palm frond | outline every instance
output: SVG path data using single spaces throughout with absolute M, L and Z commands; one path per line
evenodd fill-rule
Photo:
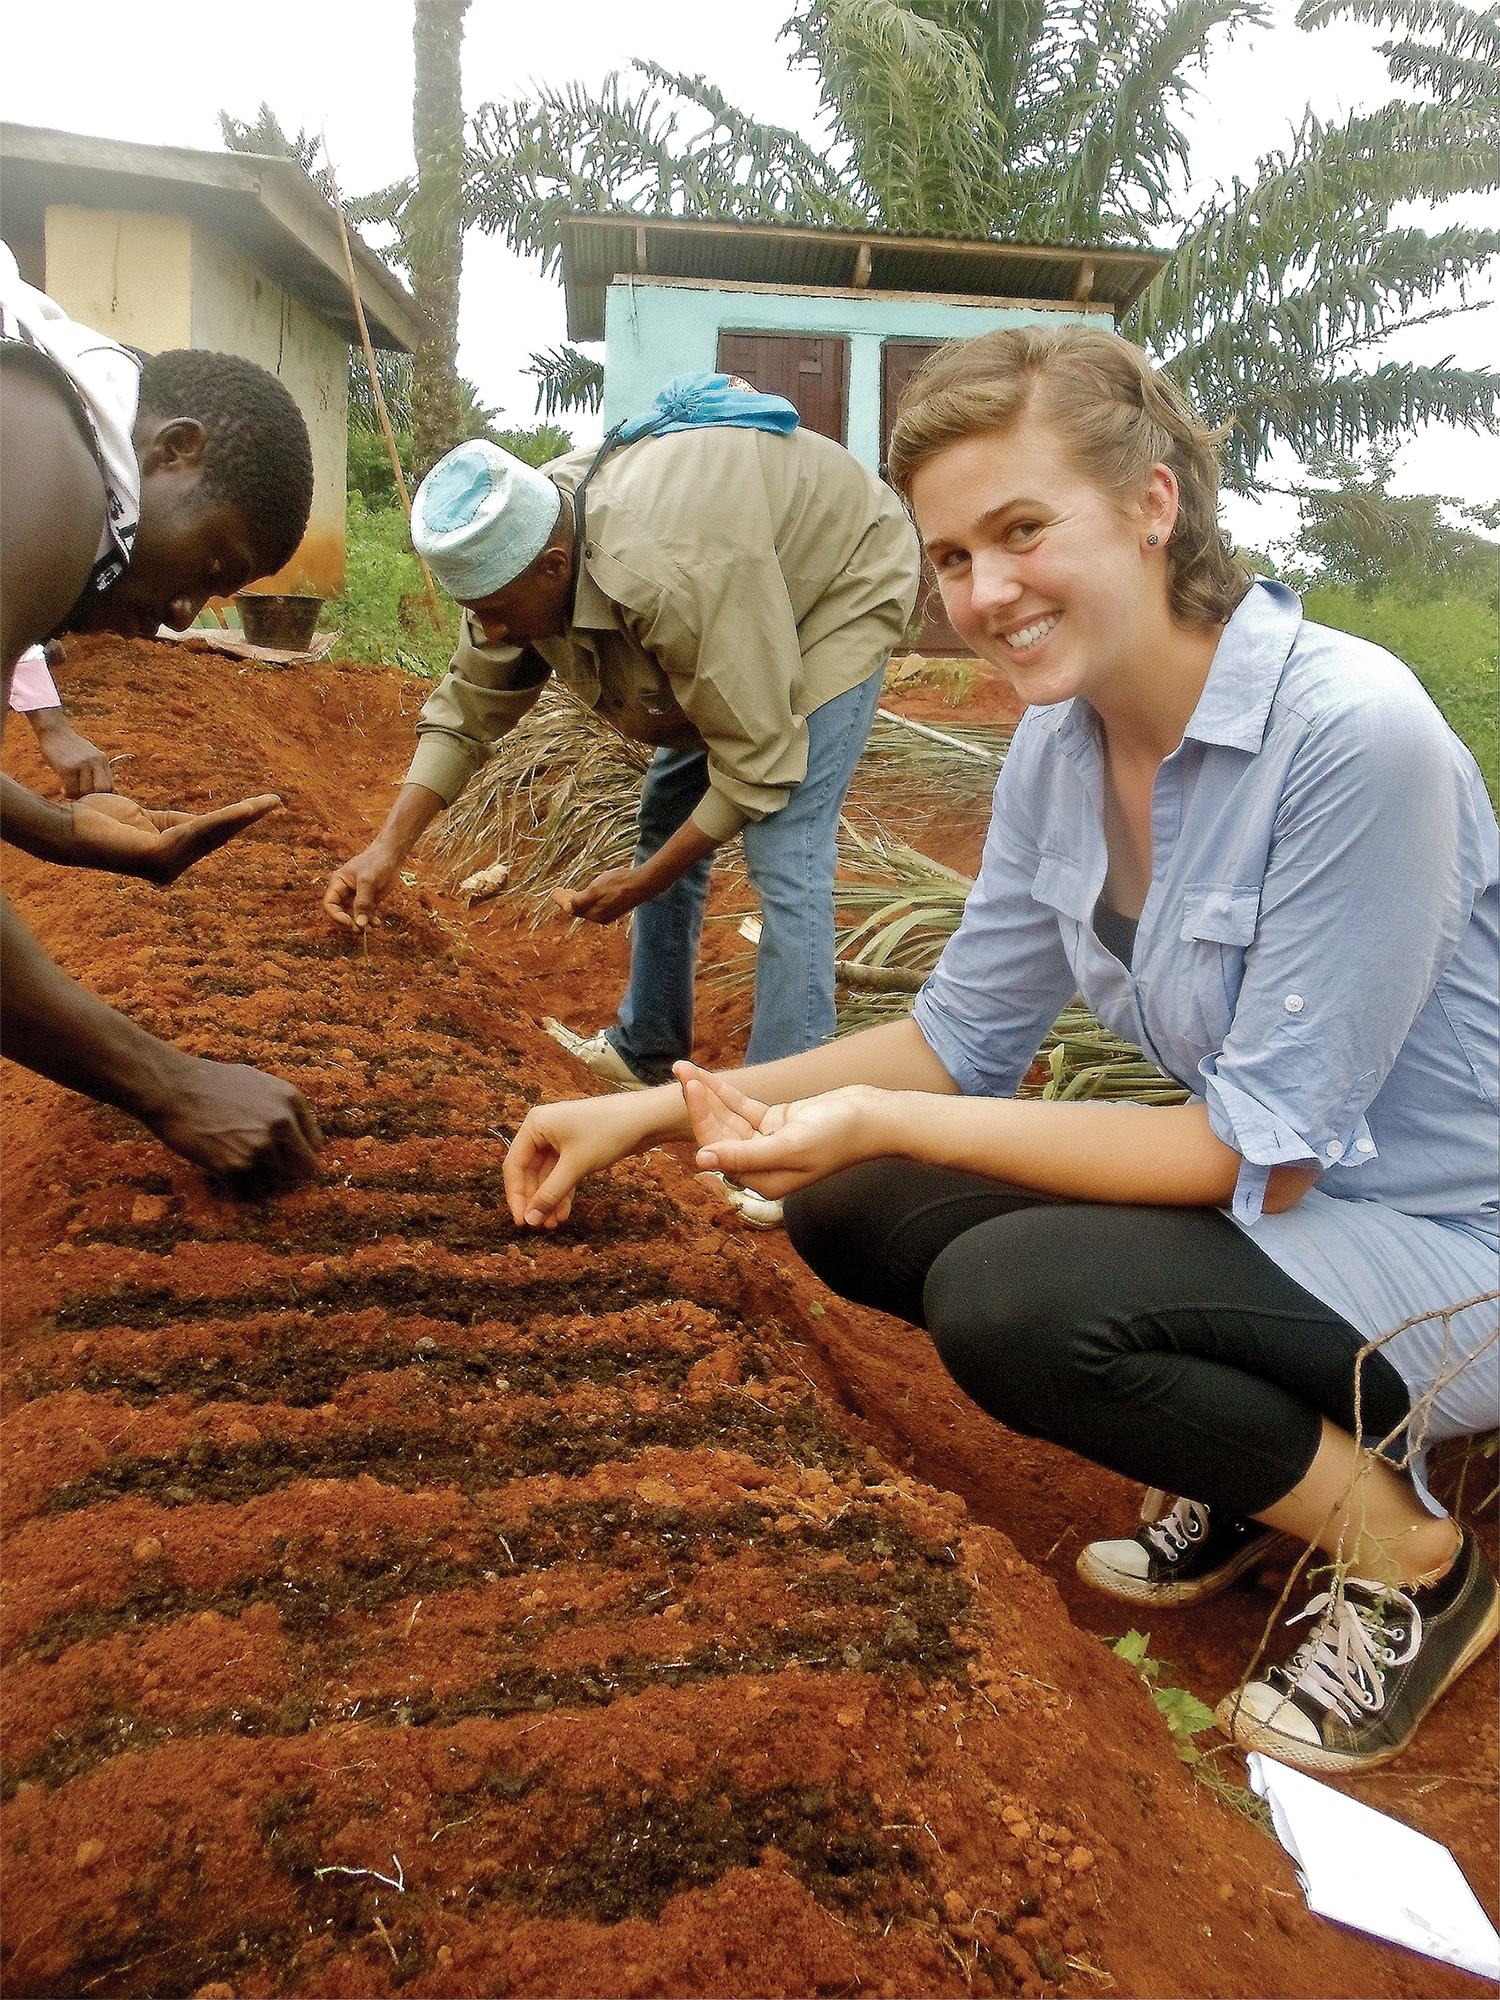
M 532 353 L 529 366 L 525 371 L 539 380 L 535 409 L 550 419 L 566 411 L 576 409 L 597 413 L 602 404 L 604 387 L 604 364 L 584 355 L 577 349 L 565 343 L 555 349 Z
M 561 255 L 559 224 L 568 213 L 620 211 L 657 215 L 693 214 L 846 226 L 865 218 L 842 173 L 795 133 L 760 124 L 734 108 L 701 78 L 674 76 L 647 62 L 635 64 L 648 80 L 634 96 L 623 92 L 617 72 L 595 94 L 576 84 L 542 87 L 534 97 L 482 105 L 473 117 L 465 200 L 467 221 L 489 233 L 500 233 L 512 248 L 541 256 L 545 269 L 554 269 Z M 709 123 L 683 137 L 683 119 L 705 113 Z
M 1303 0 L 1296 17 L 1298 26 L 1309 31 L 1343 18 L 1404 28 L 1411 36 L 1439 36 L 1445 49 L 1457 56 L 1471 56 L 1489 65 L 1492 71 L 1500 64 L 1500 17 L 1493 8 L 1480 13 L 1456 0 Z
M 552 888 L 580 885 L 605 869 L 628 865 L 633 853 L 641 785 L 652 750 L 625 737 L 556 682 L 551 683 L 417 850 L 450 891 L 470 874 L 498 863 L 509 867 L 511 888 L 526 892 L 536 914 L 544 912 Z
M 967 37 L 929 10 L 893 0 L 818 0 L 792 22 L 803 59 L 817 64 L 824 101 L 851 140 L 859 178 L 886 226 L 924 234 L 985 235 L 990 225 L 983 198 L 1004 172 L 1004 134 L 980 56 Z

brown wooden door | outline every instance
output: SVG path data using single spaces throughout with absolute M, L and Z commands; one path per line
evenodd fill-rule
M 881 399 L 881 469 L 884 476 L 899 400 L 907 385 L 941 342 L 892 339 L 882 344 Z M 915 649 L 925 655 L 972 655 L 946 617 L 935 574 L 924 561 L 922 588 L 916 608 L 925 621 Z
M 848 343 L 846 339 L 800 334 L 720 331 L 717 355 L 717 371 L 741 377 L 762 393 L 779 396 L 793 404 L 804 427 L 844 444 L 847 438 L 846 394 Z

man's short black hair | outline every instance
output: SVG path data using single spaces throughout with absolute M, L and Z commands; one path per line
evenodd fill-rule
M 313 489 L 313 462 L 307 427 L 296 402 L 281 380 L 240 355 L 191 349 L 162 351 L 145 362 L 141 380 L 139 409 L 161 419 L 193 418 L 208 434 L 202 470 L 206 494 L 239 508 L 265 561 L 266 575 L 286 564 L 302 539 L 310 513 Z

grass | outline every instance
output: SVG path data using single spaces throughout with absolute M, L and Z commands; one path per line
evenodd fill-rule
M 339 654 L 344 657 L 398 667 L 434 680 L 442 678 L 457 641 L 459 609 L 439 588 L 436 593 L 442 621 L 435 630 L 427 606 L 421 573 L 411 546 L 405 515 L 399 506 L 369 508 L 358 493 L 350 493 L 347 518 L 346 590 L 325 607 L 320 623 L 340 630 Z
M 1500 724 L 1497 720 L 1497 701 L 1500 697 L 1500 658 L 1494 607 L 1476 599 L 1457 598 L 1416 601 L 1390 593 L 1364 600 L 1352 589 L 1310 589 L 1304 596 L 1304 611 L 1311 620 L 1360 637 L 1386 648 L 1411 667 L 1453 728 L 1474 754 L 1494 802 L 1500 798 Z

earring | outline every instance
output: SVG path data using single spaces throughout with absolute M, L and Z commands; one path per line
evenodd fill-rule
M 1148 546 L 1155 547 L 1158 543 L 1159 538 L 1157 534 L 1153 533 L 1147 536 Z

